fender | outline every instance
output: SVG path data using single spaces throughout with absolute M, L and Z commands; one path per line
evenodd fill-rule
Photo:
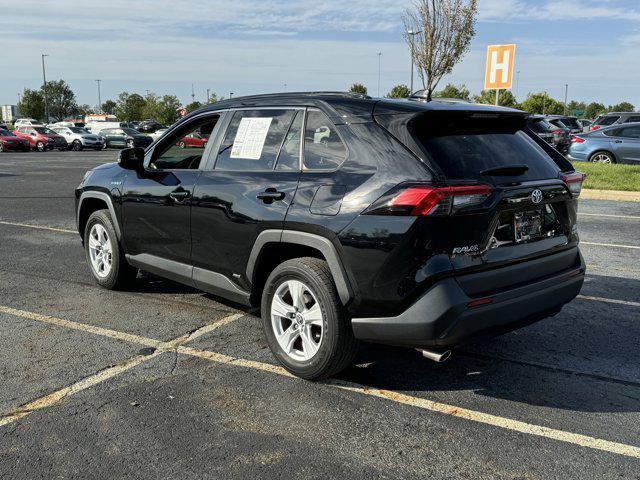
M 118 241 L 122 240 L 122 235 L 118 217 L 116 216 L 115 211 L 113 204 L 112 198 L 107 193 L 96 191 L 84 191 L 80 196 L 78 202 L 78 206 L 76 214 L 76 224 L 79 228 L 80 222 L 80 214 L 82 207 L 82 202 L 87 198 L 96 198 L 101 200 L 106 203 L 113 222 L 114 227 Z
M 345 306 L 354 296 L 347 274 L 340 259 L 337 248 L 328 238 L 305 232 L 289 230 L 275 229 L 270 229 L 264 231 L 259 234 L 254 244 L 247 264 L 246 273 L 247 278 L 251 281 L 253 278 L 255 266 L 261 251 L 267 243 L 289 243 L 307 246 L 315 249 L 321 252 L 328 264 L 341 301 Z

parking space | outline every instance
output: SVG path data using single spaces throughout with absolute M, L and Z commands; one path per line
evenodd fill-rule
M 220 299 L 152 276 L 142 276 L 130 292 L 111 292 L 95 286 L 87 269 L 74 222 L 73 190 L 89 167 L 115 160 L 115 152 L 0 154 L 0 374 L 0 478 L 72 477 L 241 478 L 528 478 L 639 478 L 640 442 L 640 239 L 640 204 L 582 200 L 579 226 L 589 272 L 581 296 L 556 316 L 513 333 L 464 347 L 445 364 L 430 363 L 412 350 L 373 346 L 363 347 L 354 366 L 335 379 L 317 384 L 290 377 L 274 363 L 255 313 Z

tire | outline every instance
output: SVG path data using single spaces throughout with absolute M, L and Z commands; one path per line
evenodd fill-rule
M 137 269 L 127 263 L 124 252 L 117 238 L 111 217 L 108 210 L 98 210 L 91 214 L 86 223 L 84 234 L 84 242 L 85 254 L 89 268 L 94 278 L 99 285 L 105 288 L 114 290 L 123 289 L 133 284 L 137 275 Z M 96 267 L 95 242 L 96 236 L 101 238 L 101 249 L 103 253 L 103 258 L 107 258 L 106 262 L 109 266 L 108 273 L 105 268 L 101 271 Z M 106 237 L 102 237 L 101 232 L 106 233 Z M 104 257 L 105 252 L 109 257 Z M 94 233 L 99 234 L 94 237 Z
M 261 307 L 263 327 L 268 344 L 274 355 L 286 370 L 299 377 L 310 380 L 317 380 L 331 376 L 341 371 L 351 364 L 358 349 L 358 342 L 354 337 L 349 318 L 338 296 L 329 267 L 325 261 L 310 257 L 304 257 L 285 261 L 273 270 L 266 282 L 262 296 Z M 296 284 L 302 285 L 298 290 L 305 300 L 295 313 L 289 285 Z M 284 313 L 283 303 L 286 307 L 287 317 L 276 315 L 271 306 L 277 306 L 277 310 Z M 285 351 L 276 335 L 280 337 L 282 342 L 291 346 Z M 315 324 L 308 323 L 313 317 Z M 274 305 L 274 299 L 277 295 L 278 299 Z M 307 349 L 310 341 L 312 346 Z
M 45 145 L 42 141 L 38 141 L 35 146 L 35 149 L 40 152 L 44 152 L 46 149 Z
M 74 140 L 72 143 L 71 148 L 72 150 L 77 151 L 81 151 L 83 150 L 83 146 L 81 142 L 78 140 Z
M 135 145 L 133 140 L 128 140 L 126 144 L 127 146 L 127 148 L 134 148 Z
M 186 147 L 186 143 L 184 141 L 180 141 L 178 145 L 180 147 L 178 148 L 185 149 Z
M 589 159 L 589 161 L 593 163 L 614 164 L 616 163 L 615 157 L 610 152 L 604 151 L 598 151 L 593 153 Z
M 102 150 L 106 150 L 110 147 L 108 147 L 108 143 L 106 141 L 101 148 Z
M 2 143 L 0 141 L 0 153 L 4 151 L 4 147 Z

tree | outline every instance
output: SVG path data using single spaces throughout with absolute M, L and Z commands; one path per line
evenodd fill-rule
M 514 95 L 510 90 L 500 90 L 499 95 L 499 105 L 502 106 L 512 108 L 522 108 L 518 104 Z M 480 94 L 474 97 L 474 102 L 482 104 L 489 104 L 491 105 L 495 104 L 495 90 L 483 90 Z
M 443 90 L 435 92 L 433 95 L 434 97 L 445 98 L 451 98 L 462 99 L 470 102 L 470 93 L 466 86 L 464 85 L 457 86 L 453 84 L 447 84 Z
M 563 103 L 551 98 L 545 91 L 540 93 L 530 93 L 520 106 L 524 110 L 533 114 L 563 114 L 564 108 Z
M 186 105 L 185 108 L 189 113 L 198 109 L 202 107 L 203 105 L 201 102 L 197 101 L 193 101 L 193 102 Z
M 456 63 L 465 55 L 469 48 L 470 43 L 475 34 L 475 24 L 477 12 L 477 0 L 415 0 L 414 9 L 406 11 L 403 17 L 405 37 L 424 88 L 427 92 L 427 100 L 431 101 L 433 93 L 443 76 L 451 72 Z M 421 33 L 409 34 L 408 31 Z
M 224 100 L 224 96 L 222 96 L 218 98 L 217 94 L 214 92 L 210 94 L 208 104 L 213 104 L 218 102 Z
M 567 113 L 574 116 L 575 112 L 586 112 L 585 111 L 587 106 L 585 102 L 580 102 L 573 100 L 567 104 Z M 583 116 L 585 114 L 584 113 L 581 115 Z
M 411 94 L 410 90 L 408 86 L 403 84 L 401 84 L 393 87 L 387 96 L 389 98 L 408 98 Z
M 366 95 L 367 95 L 368 92 L 367 87 L 362 84 L 358 83 L 354 83 L 350 88 L 349 92 L 356 93 Z
M 118 106 L 116 102 L 112 100 L 107 100 L 101 104 L 101 111 L 106 114 L 113 115 L 115 114 Z
M 181 107 L 181 103 L 175 95 L 165 95 L 161 97 L 153 93 L 149 93 L 144 99 L 145 103 L 143 110 L 143 117 L 154 119 L 159 122 L 166 125 L 170 125 L 176 122 L 180 116 L 178 111 Z
M 603 103 L 592 102 L 586 106 L 584 117 L 590 119 L 594 119 L 601 114 L 605 112 L 606 109 Z
M 77 108 L 77 114 L 83 117 L 89 114 L 93 113 L 93 108 L 86 104 L 82 104 L 84 105 L 79 105 Z
M 50 81 L 46 82 L 46 86 L 48 109 L 49 116 L 56 121 L 61 121 L 73 115 L 77 112 L 77 105 L 74 93 L 69 86 L 64 80 L 59 80 L 55 81 Z
M 38 90 L 25 89 L 23 93 L 20 101 L 18 104 L 18 109 L 21 116 L 32 118 L 40 120 L 44 118 L 44 98 L 42 92 Z
M 115 112 L 119 120 L 127 122 L 141 120 L 143 119 L 143 115 L 146 103 L 144 98 L 140 95 L 136 93 L 130 94 L 127 92 L 123 92 L 118 95 L 116 103 L 117 104 Z
M 609 107 L 607 110 L 611 112 L 633 112 L 636 110 L 635 109 L 634 105 L 626 101 Z

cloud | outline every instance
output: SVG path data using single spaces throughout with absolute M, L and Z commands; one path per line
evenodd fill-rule
M 533 1 L 515 0 L 479 0 L 479 20 L 484 21 L 498 22 L 503 21 L 551 21 L 574 22 L 578 20 L 619 20 L 636 21 L 640 20 L 640 9 L 637 2 L 613 0 L 609 1 L 597 0 L 537 0 Z

